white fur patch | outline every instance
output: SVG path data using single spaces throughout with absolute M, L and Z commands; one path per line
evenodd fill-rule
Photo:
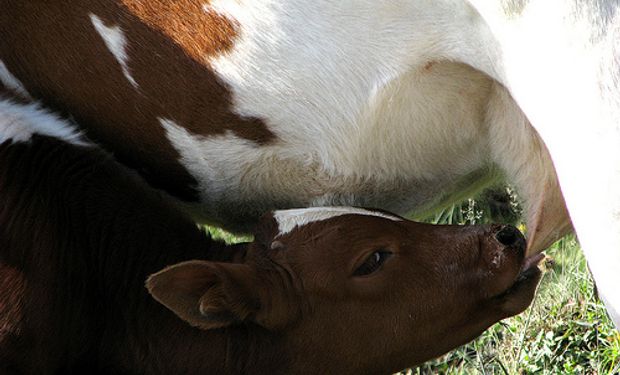
M 240 184 L 239 175 L 244 173 L 244 166 L 251 161 L 260 157 L 260 153 L 253 143 L 235 136 L 231 131 L 222 135 L 207 137 L 192 134 L 171 120 L 160 118 L 160 123 L 165 130 L 169 140 L 181 155 L 183 164 L 198 181 L 201 191 L 213 199 L 222 199 L 232 189 L 236 189 Z M 225 159 L 228 163 L 219 163 L 221 159 Z
M 419 30 L 438 30 L 463 35 L 470 26 L 468 7 L 445 3 L 400 1 L 392 2 L 364 1 L 356 2 L 291 0 L 284 6 L 278 6 L 277 2 L 213 0 L 210 8 L 239 23 L 239 33 L 232 50 L 213 59 L 210 65 L 233 92 L 235 113 L 263 119 L 278 139 L 278 156 L 297 160 L 300 166 L 315 165 L 328 176 L 333 195 L 354 194 L 346 205 L 379 207 L 400 213 L 416 210 L 433 200 L 429 195 L 441 196 L 463 177 L 489 167 L 486 125 L 483 118 L 491 85 L 489 77 L 463 64 L 446 62 L 454 57 L 453 51 L 469 51 L 469 47 L 455 48 L 457 41 Z M 326 195 L 311 201 L 322 205 L 341 205 Z M 431 61 L 436 62 L 431 69 L 423 69 Z M 453 13 L 465 14 L 460 22 Z
M 13 75 L 10 72 L 2 60 L 0 60 L 0 81 L 3 85 L 19 94 L 25 98 L 30 99 L 31 97 L 23 84 Z
M 131 74 L 128 65 L 128 58 L 126 50 L 127 42 L 125 35 L 119 26 L 107 27 L 99 17 L 93 14 L 90 14 L 90 18 L 93 25 L 103 40 L 109 50 L 120 65 L 123 73 L 127 80 L 136 88 L 139 86 Z
M 375 211 L 352 207 L 314 207 L 310 208 L 285 210 L 281 210 L 274 212 L 273 216 L 278 223 L 279 231 L 279 236 L 286 234 L 290 232 L 297 227 L 301 227 L 314 222 L 326 220 L 336 217 L 346 215 L 356 215 L 373 216 L 395 221 L 402 221 L 402 218 Z
M 44 109 L 38 103 L 22 104 L 16 103 L 8 99 L 0 99 L 0 144 L 7 141 L 18 142 L 27 142 L 34 134 L 38 134 L 57 138 L 69 143 L 84 146 L 89 144 L 82 139 L 81 134 L 73 124 Z

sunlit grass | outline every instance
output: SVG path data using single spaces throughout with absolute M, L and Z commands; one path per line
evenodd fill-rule
M 253 237 L 249 236 L 241 236 L 235 235 L 222 229 L 212 226 L 207 226 L 206 229 L 210 234 L 212 238 L 216 240 L 223 241 L 228 244 L 232 244 L 237 243 L 251 241 Z

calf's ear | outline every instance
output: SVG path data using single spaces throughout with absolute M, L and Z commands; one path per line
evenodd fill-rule
M 196 260 L 176 264 L 150 276 L 145 283 L 150 294 L 159 302 L 175 313 L 179 317 L 192 325 L 206 330 L 224 327 L 247 321 L 254 321 L 262 314 L 261 307 L 259 285 L 256 273 L 250 266 L 244 264 L 220 263 Z
M 229 326 L 253 318 L 260 310 L 260 303 L 253 270 L 248 265 L 240 264 L 216 263 L 196 260 L 181 263 L 168 267 L 150 276 L 146 282 L 147 289 L 156 300 L 171 310 L 182 319 L 197 327 L 204 329 L 211 329 Z

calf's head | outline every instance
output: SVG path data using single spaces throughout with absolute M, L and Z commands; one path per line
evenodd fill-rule
M 515 228 L 508 226 L 441 226 L 417 223 L 383 212 L 344 208 L 316 208 L 312 209 L 279 211 L 263 217 L 242 263 L 186 262 L 169 267 L 149 278 L 147 286 L 154 297 L 189 323 L 206 330 L 236 326 L 243 326 L 273 333 L 280 347 L 263 348 L 279 352 L 290 373 L 390 373 L 437 356 L 472 339 L 494 322 L 523 311 L 532 300 L 540 273 L 536 266 L 541 255 L 524 260 L 525 240 Z

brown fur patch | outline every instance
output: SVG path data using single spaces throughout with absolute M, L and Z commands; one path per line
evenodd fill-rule
M 106 0 L 88 1 L 35 0 L 31 1 L 9 0 L 0 3 L 0 35 L 4 36 L 0 48 L 0 58 L 33 96 L 54 109 L 71 116 L 85 128 L 87 135 L 113 153 L 123 163 L 138 171 L 150 184 L 186 201 L 198 201 L 195 178 L 179 163 L 180 154 L 170 144 L 160 123 L 159 118 L 170 119 L 193 134 L 209 137 L 229 132 L 258 144 L 266 144 L 275 137 L 260 119 L 241 117 L 232 111 L 232 96 L 230 90 L 211 70 L 205 58 L 229 49 L 234 41 L 234 23 L 217 14 L 204 12 L 195 0 L 155 1 Z M 119 63 L 107 47 L 90 20 L 94 14 L 108 27 L 120 27 L 125 37 L 128 71 L 138 84 L 137 89 L 127 80 Z
M 203 61 L 205 57 L 214 55 L 230 49 L 233 45 L 233 41 L 237 34 L 235 22 L 213 11 L 209 11 L 203 7 L 210 2 L 194 0 L 121 0 L 127 9 L 149 26 L 160 31 L 172 39 L 197 61 Z

